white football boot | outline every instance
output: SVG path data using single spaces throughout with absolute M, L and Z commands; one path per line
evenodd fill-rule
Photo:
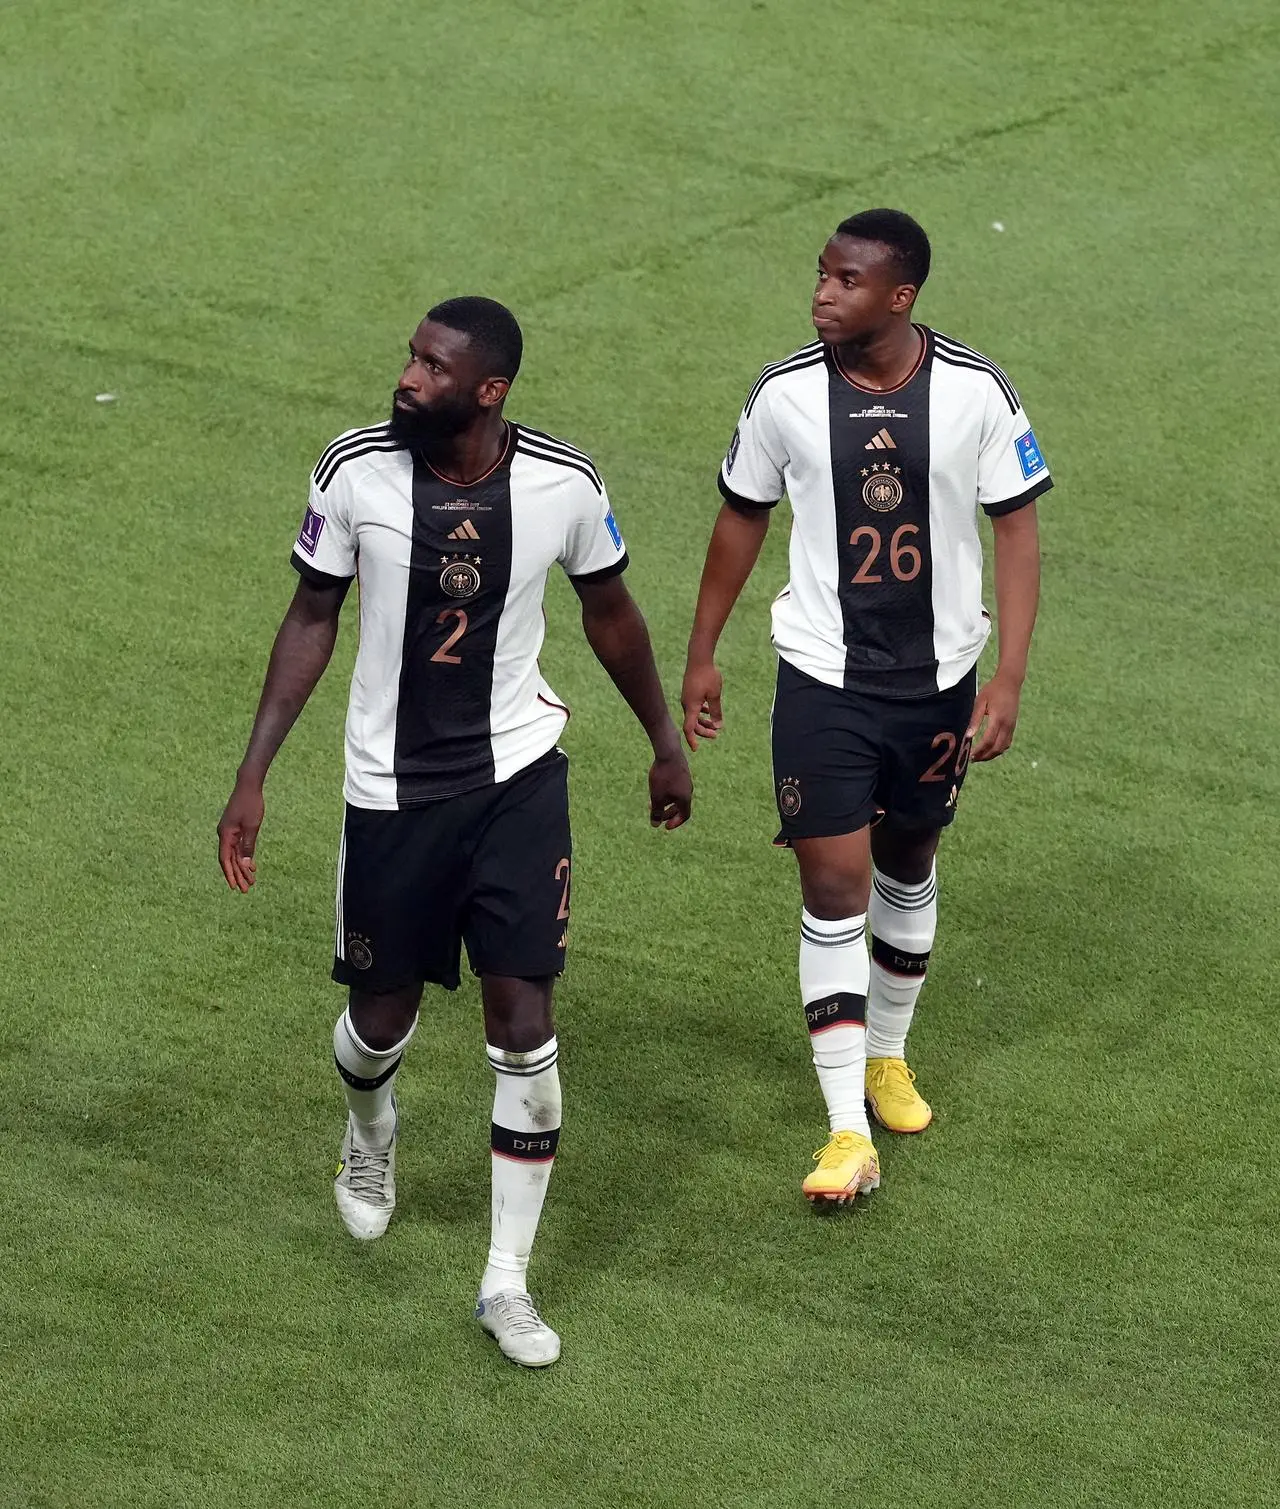
M 395 1207 L 395 1147 L 398 1128 L 398 1115 L 391 1140 L 385 1149 L 373 1150 L 363 1147 L 354 1137 L 354 1118 L 349 1114 L 334 1182 L 335 1201 L 345 1226 L 352 1236 L 361 1240 L 371 1240 L 381 1236 L 386 1230 Z
M 477 1299 L 475 1316 L 485 1331 L 496 1340 L 503 1355 L 515 1363 L 528 1368 L 547 1367 L 560 1357 L 561 1345 L 559 1336 L 543 1322 L 527 1292 L 507 1291 Z

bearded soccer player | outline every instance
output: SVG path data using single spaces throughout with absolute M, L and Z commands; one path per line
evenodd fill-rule
M 558 562 L 577 589 L 587 640 L 651 740 L 650 821 L 671 830 L 686 822 L 692 797 L 688 767 L 657 676 L 645 623 L 622 579 L 628 556 L 600 475 L 580 449 L 504 418 L 504 401 L 521 362 L 522 336 L 513 314 L 493 300 L 466 296 L 433 307 L 414 333 L 388 422 L 343 433 L 320 457 L 291 561 L 300 579 L 274 644 L 251 738 L 219 830 L 221 865 L 229 887 L 246 893 L 253 883 L 267 769 L 331 658 L 344 596 L 358 578 L 360 636 L 346 725 L 345 819 L 339 855 L 335 979 L 349 988 L 349 1003 L 334 1027 L 334 1053 L 349 1108 L 334 1191 L 340 1216 L 354 1238 L 383 1235 L 395 1206 L 396 1076 L 415 1029 L 425 982 L 457 988 L 462 943 L 480 980 L 489 1063 L 497 1073 L 491 1132 L 492 1240 L 474 1313 L 508 1358 L 532 1368 L 556 1361 L 561 1340 L 536 1312 L 525 1276 L 559 1136 L 562 1110 L 551 992 L 565 960 L 571 869 L 566 757 L 556 745 L 569 713 L 539 673 L 548 570 Z
M 791 504 L 790 579 L 773 604 L 773 641 L 779 660 L 771 739 L 781 842 L 796 853 L 803 900 L 799 961 L 801 994 L 831 1135 L 802 1186 L 810 1200 L 845 1203 L 879 1186 L 880 1167 L 865 1108 L 890 1132 L 920 1133 L 933 1117 L 907 1064 L 905 1043 L 934 942 L 937 913 L 935 855 L 942 830 L 952 821 L 968 764 L 1001 756 L 1013 738 L 1038 600 L 1039 564 L 1036 500 L 1052 481 L 1018 394 L 1000 367 L 960 342 L 912 321 L 913 309 L 931 263 L 924 230 L 904 212 L 881 209 L 858 214 L 840 224 L 819 258 L 811 315 L 819 339 L 764 369 L 747 398 L 718 478 L 723 500 L 705 563 L 682 691 L 689 746 L 722 731 L 722 677 L 713 660 L 719 636 L 759 555 L 773 508 L 786 492 Z M 993 520 L 999 657 L 993 677 L 978 691 L 975 667 L 991 627 L 983 603 L 978 508 Z

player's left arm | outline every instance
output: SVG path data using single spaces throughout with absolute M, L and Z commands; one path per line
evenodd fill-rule
M 646 623 L 619 572 L 600 579 L 572 578 L 581 603 L 583 628 L 591 649 L 644 729 L 652 746 L 654 758 L 649 774 L 651 825 L 672 830 L 689 820 L 692 797 L 692 777 L 658 675 Z
M 651 825 L 674 829 L 688 820 L 692 796 L 692 778 L 660 682 L 645 621 L 621 577 L 629 562 L 625 543 L 601 480 L 594 473 L 587 486 L 575 479 L 560 562 L 580 598 L 584 633 L 595 655 L 643 727 L 651 742 L 654 758 L 649 774 Z
M 1036 500 L 1053 485 L 1046 461 L 1017 396 L 1006 383 L 990 383 L 978 464 L 978 503 L 992 520 L 995 549 L 994 573 L 997 604 L 998 661 L 995 673 L 978 693 L 967 736 L 976 738 L 970 758 L 979 762 L 996 758 L 1011 746 L 1017 721 L 1022 687 L 1026 676 L 1029 650 L 1039 602 L 1040 558 Z
M 995 559 L 994 571 L 997 611 L 998 663 L 994 674 L 978 693 L 968 732 L 973 739 L 985 719 L 985 727 L 972 750 L 971 759 L 981 761 L 996 758 L 1009 748 L 1014 735 L 1039 599 L 1040 563 L 1037 510 L 1034 501 L 1011 513 L 993 516 Z

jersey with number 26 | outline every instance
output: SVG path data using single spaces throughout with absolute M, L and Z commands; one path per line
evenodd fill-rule
M 982 560 L 977 514 L 1004 515 L 1031 503 L 1053 483 L 1015 388 L 1001 370 L 978 352 L 919 325 L 921 357 L 908 379 L 891 391 L 866 390 L 846 375 L 834 350 L 817 341 L 763 370 L 747 399 L 719 475 L 726 498 L 772 507 L 786 494 L 791 504 L 790 580 L 773 604 L 773 641 L 779 656 L 824 684 L 898 698 L 920 697 L 955 685 L 975 664 L 990 631 L 982 601 Z

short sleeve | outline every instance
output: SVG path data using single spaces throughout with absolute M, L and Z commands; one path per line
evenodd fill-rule
M 1049 470 L 1027 416 L 1020 404 L 1013 411 L 999 386 L 993 383 L 989 394 L 978 464 L 978 502 L 990 517 L 1014 512 L 1032 502 L 1054 485 Z
M 306 579 L 321 587 L 347 581 L 356 575 L 356 543 L 352 522 L 352 501 L 349 481 L 345 467 L 330 479 L 323 491 L 313 475 L 308 503 L 291 558 L 291 564 Z
M 772 417 L 768 386 L 757 389 L 744 408 L 722 464 L 718 480 L 721 493 L 728 498 L 736 497 L 763 507 L 774 507 L 781 499 L 785 490 L 784 476 L 787 454 Z
M 597 491 L 593 482 L 584 480 L 575 486 L 575 504 L 560 561 L 567 575 L 578 581 L 604 580 L 625 570 L 628 564 L 628 556 L 622 534 L 603 486 Z

